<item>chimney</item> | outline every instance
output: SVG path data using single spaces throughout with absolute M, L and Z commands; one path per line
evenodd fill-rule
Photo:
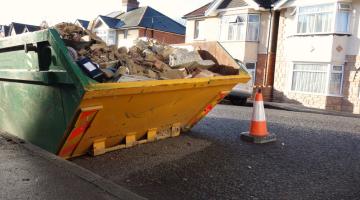
M 131 11 L 135 9 L 139 8 L 139 2 L 136 0 L 122 0 L 122 11 L 127 12 Z

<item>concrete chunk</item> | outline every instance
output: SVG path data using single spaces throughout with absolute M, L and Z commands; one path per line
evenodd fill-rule
M 132 75 L 124 75 L 122 76 L 116 81 L 120 83 L 121 82 L 133 82 L 142 81 L 153 80 L 155 79 L 148 78 L 144 76 Z

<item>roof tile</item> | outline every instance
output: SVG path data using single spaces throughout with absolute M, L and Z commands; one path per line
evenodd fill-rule
M 245 1 L 241 0 L 224 0 L 220 5 L 218 8 L 218 9 L 222 9 L 233 8 L 246 6 L 248 5 Z
M 116 29 L 118 29 L 125 25 L 125 24 L 122 20 L 118 19 L 105 16 L 100 16 L 102 15 L 98 16 L 111 28 Z
M 199 17 L 204 16 L 206 12 L 209 8 L 213 2 L 211 2 L 207 4 L 189 13 L 185 15 L 184 15 L 183 19 L 184 18 Z
M 77 21 L 86 29 L 87 29 L 90 23 L 90 21 L 78 19 Z
M 114 16 L 118 14 L 117 20 L 121 20 L 124 24 L 121 28 L 140 27 L 149 28 L 166 32 L 169 32 L 178 34 L 185 35 L 185 27 L 179 23 L 149 6 L 145 7 L 140 7 L 134 10 L 125 13 L 117 12 L 110 13 L 109 15 Z M 112 17 L 106 16 L 110 19 Z
M 232 8 L 245 6 L 247 5 L 246 1 L 242 0 L 225 0 L 219 5 L 218 9 Z M 206 12 L 214 2 L 214 1 L 211 2 L 187 14 L 183 16 L 183 18 L 202 17 L 203 15 L 204 17 Z M 272 5 L 279 1 L 280 0 L 252 0 L 256 3 L 261 7 L 268 9 L 271 8 Z

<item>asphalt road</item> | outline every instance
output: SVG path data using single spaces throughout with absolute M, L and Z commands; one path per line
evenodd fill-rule
M 45 199 L 54 200 L 77 200 L 81 199 L 92 200 L 127 200 L 131 199 L 136 200 L 142 200 L 143 198 L 123 188 L 118 185 L 76 165 L 60 158 L 46 151 L 7 134 L 0 132 L 0 200 L 41 200 Z
M 253 145 L 240 140 L 239 133 L 248 130 L 251 113 L 251 108 L 226 105 L 219 105 L 213 112 L 193 129 L 191 133 L 176 138 L 139 146 L 134 148 L 111 153 L 96 158 L 84 157 L 74 160 L 74 162 L 139 194 L 150 199 L 292 199 L 360 199 L 360 119 L 356 118 L 342 117 L 274 110 L 267 110 L 268 123 L 270 131 L 277 134 L 278 139 L 276 143 L 264 145 Z

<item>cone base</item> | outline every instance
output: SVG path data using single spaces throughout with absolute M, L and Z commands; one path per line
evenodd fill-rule
M 272 142 L 275 142 L 276 140 L 276 135 L 274 134 L 269 133 L 269 135 L 264 137 L 256 137 L 249 134 L 251 133 L 247 132 L 243 132 L 245 133 L 241 133 L 241 139 L 244 141 L 253 143 L 258 144 L 264 144 Z

